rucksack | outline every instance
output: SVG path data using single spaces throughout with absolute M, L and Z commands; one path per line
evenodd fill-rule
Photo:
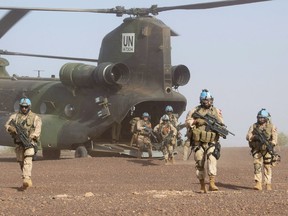
M 131 133 L 136 133 L 137 131 L 137 123 L 140 119 L 140 117 L 135 117 L 131 120 L 130 121 L 129 123 L 131 124 Z

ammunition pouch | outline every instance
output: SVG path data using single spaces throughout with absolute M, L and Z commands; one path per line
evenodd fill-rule
M 205 130 L 193 129 L 192 133 L 193 141 L 196 142 L 200 142 L 198 141 L 206 143 L 212 142 L 216 140 L 216 133 L 208 131 L 209 132 L 203 131 Z
M 215 147 L 214 152 L 213 150 L 212 154 L 216 159 L 217 161 L 219 159 L 221 154 L 220 155 L 221 147 L 220 143 L 215 143 L 214 145 Z

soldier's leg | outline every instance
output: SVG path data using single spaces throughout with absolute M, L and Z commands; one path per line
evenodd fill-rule
M 32 160 L 35 153 L 34 148 L 29 148 L 24 151 L 24 157 L 23 174 L 23 186 L 24 188 L 31 187 L 32 185 L 31 174 L 32 176 Z
M 205 179 L 205 166 L 204 168 L 205 162 L 205 156 L 203 147 L 200 144 L 199 146 L 195 148 L 194 159 L 195 161 L 196 175 L 199 180 L 204 179 Z
M 167 164 L 168 163 L 169 155 L 168 151 L 167 146 L 164 146 L 162 150 L 164 157 L 165 164 Z
M 169 155 L 168 158 L 169 156 L 169 160 L 173 165 L 175 161 L 174 162 L 174 157 L 173 153 L 174 147 L 176 145 L 170 145 L 172 144 L 168 145 L 168 153 Z
M 217 191 L 219 190 L 217 186 L 215 184 L 215 178 L 217 174 L 217 160 L 213 154 L 214 150 L 215 150 L 215 146 L 210 144 L 210 145 L 207 150 L 207 167 L 209 178 L 209 190 L 212 191 Z
M 272 167 L 271 163 L 272 161 L 272 157 L 268 152 L 265 156 L 264 154 L 264 184 L 266 185 L 267 189 L 268 190 L 272 190 L 271 179 L 272 181 Z
M 144 144 L 144 139 L 143 141 L 144 137 L 142 135 L 138 135 L 137 139 L 138 153 L 137 158 L 141 158 L 142 157 L 142 153 L 145 145 Z
M 15 149 L 16 159 L 19 164 L 21 171 L 21 173 L 23 173 L 24 159 L 24 148 L 22 146 L 18 145 L 16 145 Z
M 204 150 L 202 146 L 198 146 L 193 150 L 195 151 L 194 155 L 194 159 L 196 163 L 195 165 L 196 171 L 196 175 L 199 180 L 200 184 L 200 192 L 203 193 L 207 193 L 206 187 L 205 184 L 205 166 L 204 168 L 205 162 L 205 154 Z
M 187 138 L 184 143 L 183 150 L 183 159 L 184 161 L 188 160 L 189 151 L 190 147 L 190 139 Z
M 262 190 L 262 167 L 263 159 L 261 153 L 253 153 L 253 157 L 254 171 L 254 179 L 256 183 L 256 185 L 254 187 L 255 190 Z
M 152 157 L 152 145 L 151 140 L 147 137 L 145 137 L 145 143 L 147 147 L 148 153 L 150 160 Z

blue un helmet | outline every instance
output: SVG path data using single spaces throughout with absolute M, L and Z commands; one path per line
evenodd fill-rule
M 27 98 L 21 98 L 19 104 L 21 106 L 31 106 L 31 100 Z
M 173 107 L 169 105 L 167 107 L 166 105 L 165 112 L 173 112 Z
M 202 106 L 207 109 L 211 107 L 213 105 L 213 101 L 214 99 L 210 93 L 207 89 L 203 89 L 200 95 L 200 102 L 201 106 Z
M 30 99 L 26 98 L 21 98 L 19 104 L 20 108 L 20 112 L 25 115 L 27 115 L 29 112 L 31 107 L 31 103 Z
M 270 113 L 264 108 L 263 108 L 258 112 L 257 117 L 258 118 L 262 118 L 269 119 L 269 117 L 271 117 Z
M 162 116 L 161 119 L 163 121 L 169 121 L 170 119 L 168 115 L 166 114 Z
M 142 118 L 146 117 L 150 118 L 150 116 L 148 112 L 144 112 L 142 115 Z

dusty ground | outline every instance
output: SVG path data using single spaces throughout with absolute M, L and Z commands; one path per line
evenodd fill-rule
M 219 192 L 210 192 L 206 194 L 200 194 L 198 181 L 195 176 L 194 162 L 191 157 L 186 163 L 181 160 L 182 156 L 180 148 L 176 164 L 165 166 L 161 160 L 136 159 L 124 157 L 102 157 L 73 159 L 73 152 L 62 153 L 62 159 L 46 161 L 41 159 L 33 163 L 33 187 L 24 192 L 17 189 L 21 184 L 20 171 L 13 154 L 0 154 L 0 168 L 1 172 L 0 183 L 0 215 L 100 215 L 288 215 L 288 171 L 287 156 L 288 148 L 281 148 L 282 162 L 273 169 L 273 191 L 254 191 L 253 172 L 252 160 L 248 148 L 223 148 L 218 167 L 217 185 L 221 188 Z

